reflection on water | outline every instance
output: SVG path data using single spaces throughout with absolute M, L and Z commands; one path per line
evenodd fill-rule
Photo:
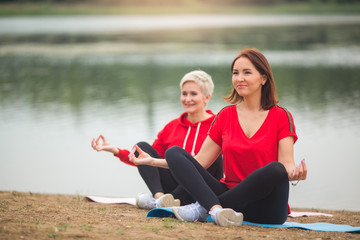
M 10 190 L 55 193 L 86 194 L 129 197 L 147 189 L 137 173 L 137 169 L 123 164 L 110 154 L 94 152 L 90 146 L 90 140 L 101 132 L 115 145 L 126 148 L 141 140 L 152 142 L 157 132 L 170 120 L 178 116 L 183 111 L 179 102 L 179 81 L 186 72 L 199 68 L 211 74 L 215 84 L 215 92 L 208 106 L 216 113 L 226 104 L 221 98 L 229 92 L 231 76 L 229 68 L 234 52 L 225 47 L 221 49 L 218 44 L 211 55 L 202 50 L 194 51 L 179 49 L 159 53 L 138 51 L 132 54 L 123 52 L 95 54 L 90 48 L 88 54 L 59 54 L 56 49 L 65 45 L 49 47 L 51 55 L 38 50 L 28 55 L 13 50 L 7 53 L 0 47 L 0 130 L 2 137 L 0 148 L 0 190 Z M 291 188 L 290 205 L 297 207 L 360 210 L 359 199 L 360 193 L 353 184 L 360 181 L 357 149 L 360 130 L 360 84 L 358 77 L 360 66 L 357 37 L 353 35 L 351 46 L 343 46 L 338 42 L 330 49 L 320 49 L 301 51 L 296 48 L 288 50 L 270 47 L 264 51 L 273 67 L 281 105 L 285 106 L 293 113 L 299 138 L 295 146 L 295 157 L 298 162 L 305 156 L 309 169 L 309 179 Z
M 161 102 L 169 98 L 176 106 L 178 103 L 178 80 L 188 71 L 193 69 L 185 64 L 173 64 L 169 66 L 158 62 L 145 62 L 132 65 L 114 61 L 110 64 L 106 64 L 94 62 L 88 64 L 91 59 L 76 60 L 64 62 L 47 58 L 27 57 L 0 57 L 1 65 L 0 94 L 1 106 L 5 107 L 19 101 L 24 102 L 35 111 L 45 111 L 55 104 L 65 105 L 71 108 L 76 112 L 81 112 L 82 107 L 87 104 L 97 103 L 108 104 L 125 100 L 129 104 L 137 104 Z M 359 94 L 360 85 L 357 74 L 360 66 L 340 67 L 327 66 L 307 67 L 286 66 L 286 63 L 280 65 L 275 63 L 272 68 L 277 82 L 277 87 L 281 101 L 288 101 L 298 108 L 325 109 L 330 106 L 339 105 L 344 105 L 344 109 L 360 109 Z M 210 65 L 206 62 L 200 68 L 210 72 L 216 85 L 215 98 L 221 101 L 221 96 L 226 95 L 229 89 L 231 76 L 227 65 L 222 62 L 216 66 Z M 280 58 L 271 52 L 269 59 L 271 63 L 272 56 Z

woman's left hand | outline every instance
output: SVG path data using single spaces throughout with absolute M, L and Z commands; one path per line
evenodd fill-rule
M 297 164 L 289 174 L 289 180 L 292 181 L 296 180 L 300 181 L 301 180 L 305 180 L 307 176 L 307 167 L 305 161 L 305 159 L 304 159 L 299 163 L 301 164 Z
M 153 159 L 150 155 L 143 151 L 142 150 L 141 148 L 136 145 L 135 145 L 131 151 L 130 150 L 129 158 L 130 162 L 134 163 L 136 165 L 152 165 Z M 135 151 L 137 151 L 139 153 L 138 157 L 135 156 Z

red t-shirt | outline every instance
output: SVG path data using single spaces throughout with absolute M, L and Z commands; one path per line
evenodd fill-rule
M 224 177 L 220 180 L 226 184 L 229 189 L 235 186 L 255 170 L 264 166 L 273 161 L 278 161 L 278 142 L 282 139 L 288 136 L 293 136 L 295 144 L 297 137 L 294 125 L 289 123 L 293 121 L 291 114 L 279 106 L 275 106 L 270 109 L 266 118 L 261 126 L 255 134 L 250 139 L 246 136 L 238 120 L 236 105 L 231 105 L 221 110 L 215 120 L 213 125 L 209 131 L 210 138 L 222 148 Z

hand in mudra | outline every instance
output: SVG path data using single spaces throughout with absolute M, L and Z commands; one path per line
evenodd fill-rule
M 135 145 L 131 151 L 130 152 L 129 156 L 128 156 L 130 161 L 136 165 L 152 165 L 153 159 L 148 153 L 144 152 L 141 148 L 136 145 Z M 135 152 L 136 150 L 139 154 L 138 157 L 135 156 Z
M 303 159 L 300 163 L 300 164 L 295 165 L 294 169 L 289 173 L 289 180 L 291 181 L 295 181 L 306 180 L 307 176 L 307 167 L 305 161 L 305 159 Z
M 95 141 L 95 138 L 93 139 L 91 144 L 93 149 L 99 152 L 101 151 L 105 151 L 112 152 L 112 151 L 114 148 L 115 147 L 108 142 L 107 141 L 104 136 L 100 134 L 98 138 Z

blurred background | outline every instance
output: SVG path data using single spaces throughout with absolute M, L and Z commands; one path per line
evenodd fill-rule
M 179 81 L 185 73 L 198 69 L 206 71 L 213 77 L 216 89 L 208 106 L 215 113 L 228 104 L 221 97 L 229 93 L 231 85 L 230 63 L 243 47 L 254 47 L 264 52 L 272 67 L 281 104 L 293 113 L 299 139 L 295 145 L 295 158 L 298 163 L 304 157 L 308 165 L 308 180 L 290 188 L 290 203 L 291 207 L 360 211 L 360 171 L 359 145 L 360 124 L 360 1 L 328 0 L 119 0 L 80 0 L 74 1 L 38 0 L 0 1 L 0 191 L 14 191 L 124 197 L 135 197 L 138 192 L 149 192 L 135 168 L 124 164 L 107 152 L 95 152 L 90 146 L 91 140 L 101 133 L 115 146 L 130 149 L 138 140 L 152 142 L 165 124 L 183 112 L 180 102 Z

